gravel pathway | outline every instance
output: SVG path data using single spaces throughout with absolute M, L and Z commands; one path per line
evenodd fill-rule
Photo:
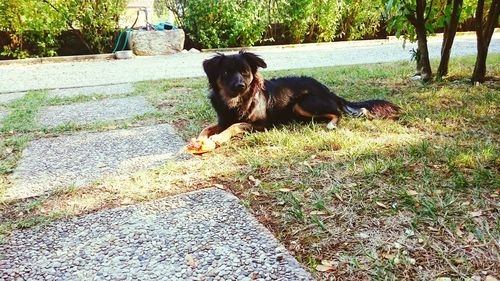
M 93 123 L 103 121 L 107 121 L 127 119 L 153 111 L 155 109 L 150 105 L 149 105 L 145 98 L 141 96 L 132 97 L 117 99 L 109 99 L 75 104 L 47 107 L 42 109 L 38 115 L 38 123 L 44 127 L 52 127 L 68 123 L 73 123 L 82 124 Z
M 30 142 L 27 148 L 23 151 L 21 159 L 13 174 L 13 186 L 7 189 L 5 198 L 24 198 L 41 194 L 59 187 L 72 186 L 81 186 L 104 176 L 129 173 L 161 164 L 175 157 L 183 144 L 182 140 L 177 136 L 169 125 L 164 124 L 151 126 L 94 133 L 84 132 L 73 135 L 42 139 Z
M 158 79 L 204 76 L 201 64 L 204 59 L 211 57 L 214 53 L 180 53 L 169 56 L 139 57 L 129 60 L 85 61 L 79 62 L 49 63 L 26 65 L 0 65 L 0 93 L 4 93 L 30 90 L 28 89 L 75 87 L 113 84 Z M 263 57 L 269 66 L 267 70 L 275 70 L 369 63 L 389 62 L 410 59 L 409 50 L 417 46 L 409 41 L 403 49 L 403 40 L 378 40 L 347 42 L 338 42 L 322 44 L 306 44 L 292 48 L 257 48 L 255 52 Z M 456 36 L 451 56 L 454 57 L 477 54 L 475 35 Z M 431 58 L 440 58 L 441 37 L 429 37 L 428 44 Z M 500 32 L 496 32 L 493 36 L 490 46 L 490 53 L 500 53 Z
M 124 83 L 126 84 L 105 85 L 101 86 L 85 87 L 67 88 L 61 89 L 56 89 L 49 91 L 49 97 L 65 97 L 86 96 L 95 95 L 97 94 L 110 96 L 113 95 L 127 94 L 133 92 L 135 87 L 130 83 Z
M 6 244 L 0 245 L 0 277 L 4 280 L 101 280 L 275 280 L 314 280 L 272 235 L 269 231 L 255 220 L 232 194 L 216 189 L 207 189 L 180 195 L 145 204 L 101 211 L 64 221 L 59 221 L 45 227 L 15 232 Z

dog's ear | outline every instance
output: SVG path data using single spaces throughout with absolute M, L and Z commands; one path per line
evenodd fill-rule
M 208 78 L 209 82 L 213 85 L 215 82 L 219 74 L 219 66 L 225 55 L 221 54 L 217 54 L 217 55 L 211 58 L 204 61 L 203 64 L 203 68 Z
M 265 68 L 267 67 L 267 65 L 262 58 L 255 54 L 254 53 L 246 52 L 243 50 L 242 49 L 239 53 L 241 56 L 245 58 L 245 60 L 249 63 L 251 67 L 253 72 L 256 72 L 258 68 L 258 67 Z

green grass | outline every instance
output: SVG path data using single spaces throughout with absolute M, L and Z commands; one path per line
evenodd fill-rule
M 474 62 L 472 57 L 451 60 L 449 78 L 430 84 L 409 81 L 414 66 L 408 62 L 269 72 L 263 73 L 266 78 L 287 75 L 306 75 L 316 78 L 345 98 L 355 101 L 376 98 L 387 99 L 402 107 L 403 113 L 399 121 L 342 118 L 339 130 L 329 131 L 322 123 L 293 124 L 243 136 L 209 154 L 184 161 L 172 162 L 153 171 L 133 174 L 127 179 L 107 179 L 92 184 L 86 189 L 64 189 L 52 195 L 26 202 L 12 202 L 0 208 L 0 232 L 7 233 L 12 229 L 26 227 L 49 220 L 116 206 L 149 200 L 218 183 L 238 196 L 260 221 L 319 279 L 434 279 L 440 276 L 463 278 L 482 274 L 499 275 L 496 267 L 499 255 L 497 245 L 500 232 L 497 203 L 500 190 L 499 108 L 500 100 L 500 54 L 488 56 L 488 75 L 495 76 L 482 86 L 471 86 L 468 81 Z M 215 115 L 206 99 L 206 79 L 196 78 L 136 83 L 134 95 L 144 95 L 157 111 L 129 120 L 82 126 L 69 124 L 48 130 L 38 128 L 34 121 L 36 112 L 41 106 L 79 102 L 104 98 L 100 96 L 65 99 L 49 99 L 41 93 L 32 93 L 22 100 L 6 106 L 15 114 L 6 121 L 2 129 L 2 164 L 0 170 L 5 184 L 27 140 L 84 130 L 101 130 L 166 122 L 174 124 L 184 140 L 196 136 L 203 127 L 215 121 Z M 321 262 L 334 265 L 332 272 L 314 271 Z M 15 213 L 25 214 L 16 218 Z

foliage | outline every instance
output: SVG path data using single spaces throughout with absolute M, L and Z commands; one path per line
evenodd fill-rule
M 52 10 L 43 3 L 38 1 L 12 0 L 0 1 L 0 30 L 8 32 L 12 43 L 4 47 L 1 54 L 7 56 L 12 56 L 18 58 L 23 58 L 36 55 L 41 56 L 54 56 L 58 45 L 57 36 L 65 29 L 64 23 L 54 10 Z
M 387 27 L 388 31 L 394 31 L 397 37 L 404 36 L 402 37 L 413 42 L 416 40 L 416 34 L 414 26 L 408 21 L 407 16 L 416 10 L 416 0 L 394 1 L 396 0 L 381 0 L 385 6 L 384 15 L 387 21 Z M 430 6 L 426 7 L 424 16 L 425 18 L 425 28 L 428 34 L 433 34 L 438 28 L 442 28 L 451 21 L 452 4 L 445 0 L 438 0 L 434 1 L 427 1 Z M 462 22 L 470 18 L 473 14 L 474 0 L 464 0 L 461 16 L 459 22 Z
M 370 0 L 366 1 L 356 0 L 263 0 L 249 1 L 241 0 L 233 1 L 225 0 L 219 1 L 211 0 L 207 1 L 197 0 L 190 1 L 182 0 L 159 0 L 154 3 L 157 13 L 164 14 L 169 10 L 173 12 L 176 17 L 177 24 L 183 27 L 192 40 L 205 47 L 249 46 L 261 42 L 274 41 L 278 40 L 293 43 L 299 43 L 305 40 L 312 41 L 331 41 L 337 38 L 356 39 L 368 34 L 373 34 L 378 30 L 380 17 L 379 0 Z M 279 29 L 280 32 L 276 32 L 272 29 Z
M 192 0 L 186 1 L 183 10 L 182 21 L 187 32 L 190 37 L 204 46 L 210 48 L 217 47 L 240 46 L 249 46 L 254 44 L 261 38 L 265 28 L 265 24 L 262 20 L 263 9 L 259 1 L 229 0 Z
M 304 38 L 307 32 L 309 25 L 313 18 L 313 15 L 315 11 L 314 6 L 314 0 L 299 0 L 293 1 L 281 0 L 277 0 L 276 3 L 277 10 L 278 10 L 276 22 L 281 22 L 284 26 L 286 31 L 286 35 L 290 38 L 293 43 L 300 43 Z
M 67 5 L 69 13 L 68 12 L 67 18 L 71 20 L 71 24 L 73 27 L 77 26 L 82 34 L 84 40 L 89 46 L 92 52 L 100 53 L 108 51 L 112 48 L 113 40 L 113 33 L 119 28 L 118 23 L 119 17 L 124 11 L 128 0 L 108 0 L 104 1 L 98 0 L 72 0 L 70 1 L 62 1 L 68 4 Z
M 379 30 L 382 11 L 380 4 L 380 1 L 368 0 L 346 0 L 341 2 L 340 1 L 342 7 L 341 12 L 342 17 L 341 22 L 341 34 L 337 35 L 349 40 L 358 39 L 366 35 L 373 34 Z
M 102 52 L 108 50 L 112 44 L 112 35 L 118 27 L 119 15 L 124 11 L 127 0 L 108 0 L 104 1 L 94 0 L 39 0 L 35 1 L 21 0 L 8 0 L 0 2 L 0 30 L 8 32 L 12 43 L 8 46 L 4 46 L 3 55 L 19 58 L 57 55 L 56 51 L 59 45 L 58 36 L 64 31 L 72 29 L 90 52 Z

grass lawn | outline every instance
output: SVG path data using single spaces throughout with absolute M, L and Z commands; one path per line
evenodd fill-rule
M 5 237 L 13 230 L 105 208 L 151 200 L 171 194 L 217 185 L 236 194 L 251 211 L 318 279 L 325 280 L 337 278 L 350 280 L 377 279 L 434 279 L 438 277 L 464 278 L 482 276 L 500 276 L 498 267 L 500 235 L 499 203 L 500 187 L 500 116 L 500 54 L 488 56 L 488 75 L 493 76 L 482 86 L 471 86 L 468 80 L 474 64 L 474 57 L 451 60 L 450 76 L 444 80 L 426 85 L 407 79 L 413 72 L 413 63 L 406 62 L 271 72 L 263 72 L 266 78 L 287 75 L 305 75 L 314 77 L 348 100 L 356 101 L 374 98 L 385 98 L 402 107 L 402 117 L 396 121 L 343 118 L 338 130 L 330 131 L 321 123 L 294 124 L 244 136 L 206 155 L 168 164 L 152 171 L 134 174 L 126 178 L 112 178 L 93 183 L 87 188 L 66 188 L 50 195 L 23 201 L 0 203 L 0 231 Z M 174 124 L 185 140 L 197 135 L 202 128 L 215 120 L 215 115 L 206 98 L 206 82 L 204 78 L 140 82 L 132 95 L 144 95 L 158 110 L 135 119 L 87 126 L 68 125 L 49 130 L 38 128 L 34 120 L 37 109 L 47 105 L 72 103 L 92 98 L 50 99 L 42 92 L 31 93 L 23 99 L 5 106 L 12 114 L 2 123 L 1 138 L 0 192 L 10 185 L 9 176 L 29 140 L 83 130 L 102 130 L 166 122 Z

